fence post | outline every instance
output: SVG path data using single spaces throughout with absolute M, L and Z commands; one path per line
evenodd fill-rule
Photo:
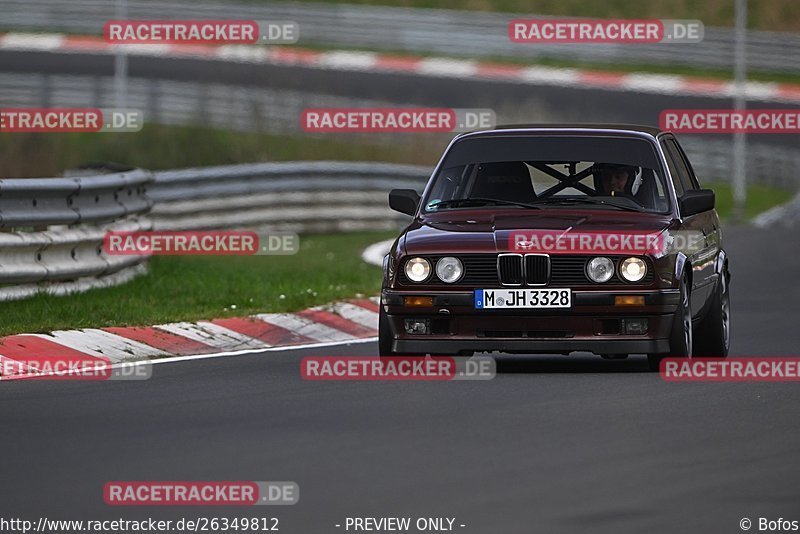
M 734 107 L 737 112 L 744 112 L 746 108 L 746 83 L 747 79 L 746 66 L 747 1 L 748 0 L 736 0 L 735 70 L 735 94 Z M 735 132 L 733 142 L 733 155 L 734 171 L 733 176 L 734 216 L 735 220 L 742 220 L 744 216 L 746 201 L 746 134 L 742 132 Z

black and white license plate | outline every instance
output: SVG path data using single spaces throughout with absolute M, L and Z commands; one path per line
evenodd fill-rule
M 526 309 L 549 308 L 571 308 L 571 289 L 563 289 L 553 288 L 551 289 L 475 289 L 474 299 L 475 309 Z

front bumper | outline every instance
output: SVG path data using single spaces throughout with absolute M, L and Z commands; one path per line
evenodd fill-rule
M 567 353 L 586 350 L 597 354 L 664 353 L 670 351 L 668 342 L 673 316 L 679 303 L 680 293 L 675 289 L 635 291 L 573 291 L 573 306 L 569 309 L 475 310 L 473 291 L 446 292 L 386 290 L 382 292 L 382 306 L 388 320 L 392 350 L 397 353 L 420 354 L 454 354 L 474 352 L 541 353 Z M 430 320 L 431 332 L 427 334 L 408 334 L 403 326 L 408 318 Z M 622 320 L 647 319 L 647 332 L 642 334 L 623 334 Z M 433 307 L 406 307 L 402 299 L 407 296 L 433 296 Z M 614 306 L 614 298 L 619 295 L 635 295 L 644 297 L 644 306 Z

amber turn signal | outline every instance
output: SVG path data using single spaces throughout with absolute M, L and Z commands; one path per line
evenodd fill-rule
M 423 307 L 427 306 L 428 307 L 433 306 L 433 297 L 427 296 L 405 296 L 404 299 L 404 305 L 411 307 Z
M 644 306 L 645 302 L 644 296 L 626 295 L 619 295 L 615 297 L 615 306 Z

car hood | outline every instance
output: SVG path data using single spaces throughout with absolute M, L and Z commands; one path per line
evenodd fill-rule
M 404 245 L 407 254 L 428 254 L 508 251 L 508 242 L 516 232 L 533 230 L 567 232 L 639 233 L 656 234 L 670 226 L 671 218 L 667 215 L 594 209 L 590 210 L 542 210 L 521 212 L 517 209 L 500 212 L 456 210 L 452 212 L 432 214 L 412 224 L 406 231 Z

